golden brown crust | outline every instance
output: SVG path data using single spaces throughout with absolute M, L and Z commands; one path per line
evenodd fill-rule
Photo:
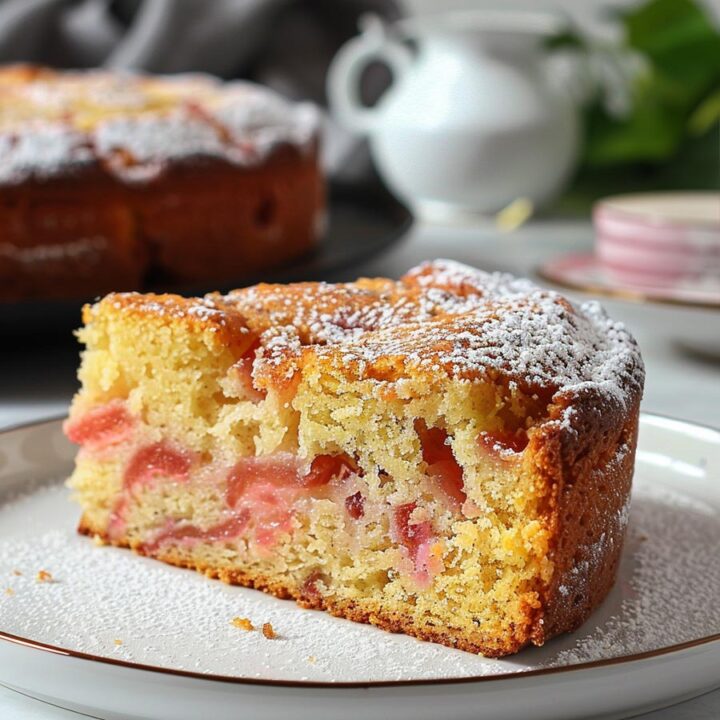
M 143 271 L 148 261 L 148 251 L 139 241 L 135 216 L 131 206 L 99 169 L 87 168 L 81 177 L 73 176 L 65 180 L 31 181 L 19 186 L 3 187 L 0 196 L 0 301 L 40 297 L 70 297 L 106 292 L 109 288 L 128 289 L 139 287 Z
M 151 316 L 171 315 L 180 321 L 190 314 L 197 330 L 215 325 L 221 315 L 242 334 L 248 329 L 260 338 L 260 354 L 252 375 L 260 387 L 272 386 L 310 363 L 340 370 L 350 379 L 370 379 L 390 384 L 405 378 L 432 380 L 443 373 L 458 379 L 515 385 L 544 406 L 555 404 L 561 413 L 571 405 L 580 387 L 593 389 L 599 402 L 609 401 L 619 414 L 626 413 L 642 393 L 643 367 L 637 345 L 624 326 L 611 320 L 596 303 L 575 307 L 563 297 L 507 275 L 485 273 L 451 261 L 441 260 L 425 263 L 396 282 L 381 278 L 340 284 L 300 283 L 285 285 L 260 284 L 224 295 L 216 293 L 190 300 L 165 295 L 161 305 L 131 298 L 127 304 Z M 112 295 L 112 303 L 124 303 L 122 296 Z M 451 277 L 457 292 L 446 290 Z
M 546 590 L 542 623 L 534 628 L 535 635 L 546 640 L 555 635 L 577 629 L 602 602 L 614 584 L 622 550 L 628 514 L 637 438 L 640 398 L 636 397 L 626 412 L 589 390 L 574 400 L 571 426 L 547 424 L 541 442 L 543 449 L 539 454 L 541 465 L 539 469 L 551 491 L 551 501 L 548 510 L 553 529 L 554 543 L 550 554 L 555 567 L 552 583 Z

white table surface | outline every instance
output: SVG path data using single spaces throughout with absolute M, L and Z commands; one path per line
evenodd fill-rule
M 678 334 L 695 328 L 720 333 L 720 315 L 717 311 L 695 310 L 604 300 L 610 314 L 628 325 L 640 343 L 647 367 L 647 381 L 642 409 L 720 427 L 720 361 L 687 352 L 677 343 Z M 453 227 L 416 225 L 405 239 L 384 254 L 362 265 L 343 272 L 333 279 L 351 279 L 359 275 L 397 276 L 421 260 L 439 257 L 452 258 L 487 269 L 501 269 L 521 275 L 531 275 L 540 262 L 555 255 L 591 247 L 592 233 L 589 223 L 579 221 L 537 220 L 508 235 L 499 234 L 492 225 Z M 6 339 L 0 340 L 0 428 L 65 412 L 75 387 L 74 371 L 78 352 L 70 343 L 43 344 L 42 338 L 29 338 L 8 348 Z M 0 686 L 0 718 L 11 720 L 74 720 L 82 716 L 27 698 Z M 645 715 L 643 720 L 718 720 L 720 716 L 720 690 L 673 707 Z

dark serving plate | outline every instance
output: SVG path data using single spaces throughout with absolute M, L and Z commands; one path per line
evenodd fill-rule
M 387 249 L 401 238 L 411 226 L 412 218 L 408 210 L 379 185 L 331 184 L 330 191 L 328 231 L 317 249 L 290 265 L 259 274 L 237 277 L 229 281 L 187 285 L 150 282 L 143 290 L 157 292 L 172 292 L 185 295 L 199 295 L 215 290 L 224 291 L 260 282 L 286 282 L 312 280 L 333 280 L 354 277 L 353 267 Z M 0 333 L 16 335 L 43 333 L 64 333 L 80 324 L 80 310 L 83 304 L 95 299 L 89 296 L 70 300 L 34 300 L 0 304 Z

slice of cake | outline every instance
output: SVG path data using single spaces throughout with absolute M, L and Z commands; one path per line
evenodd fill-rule
M 351 619 L 490 656 L 502 656 L 577 627 L 603 599 L 614 582 L 626 524 L 644 372 L 638 348 L 629 333 L 592 302 L 576 307 L 559 295 L 505 275 L 488 274 L 448 261 L 435 261 L 412 270 L 399 281 L 369 278 L 346 284 L 262 285 L 197 300 L 168 295 L 113 294 L 84 310 L 82 388 L 73 403 L 65 432 L 81 447 L 70 483 L 83 509 L 80 531 L 176 565 L 193 568 L 225 581 L 254 587 Z

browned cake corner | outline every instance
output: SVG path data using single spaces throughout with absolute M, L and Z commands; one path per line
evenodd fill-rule
M 490 656 L 502 656 L 579 626 L 603 599 L 614 582 L 626 525 L 644 372 L 638 348 L 623 326 L 609 319 L 595 302 L 576 306 L 557 294 L 505 275 L 484 273 L 446 260 L 414 268 L 399 281 L 363 279 L 349 284 L 260 285 L 228 294 L 190 300 L 170 295 L 113 294 L 85 309 L 80 391 L 75 399 L 65 431 L 81 448 L 70 484 L 84 510 L 79 530 L 173 564 L 196 569 L 227 582 L 251 586 L 348 618 Z
M 171 281 L 222 280 L 244 276 L 291 261 L 312 250 L 321 234 L 325 213 L 324 182 L 319 163 L 319 114 L 310 104 L 291 104 L 266 88 L 240 81 L 224 83 L 202 75 L 154 76 L 104 71 L 59 72 L 34 66 L 8 66 L 0 71 L 0 301 L 34 298 L 79 297 L 120 289 L 138 289 L 150 272 Z

